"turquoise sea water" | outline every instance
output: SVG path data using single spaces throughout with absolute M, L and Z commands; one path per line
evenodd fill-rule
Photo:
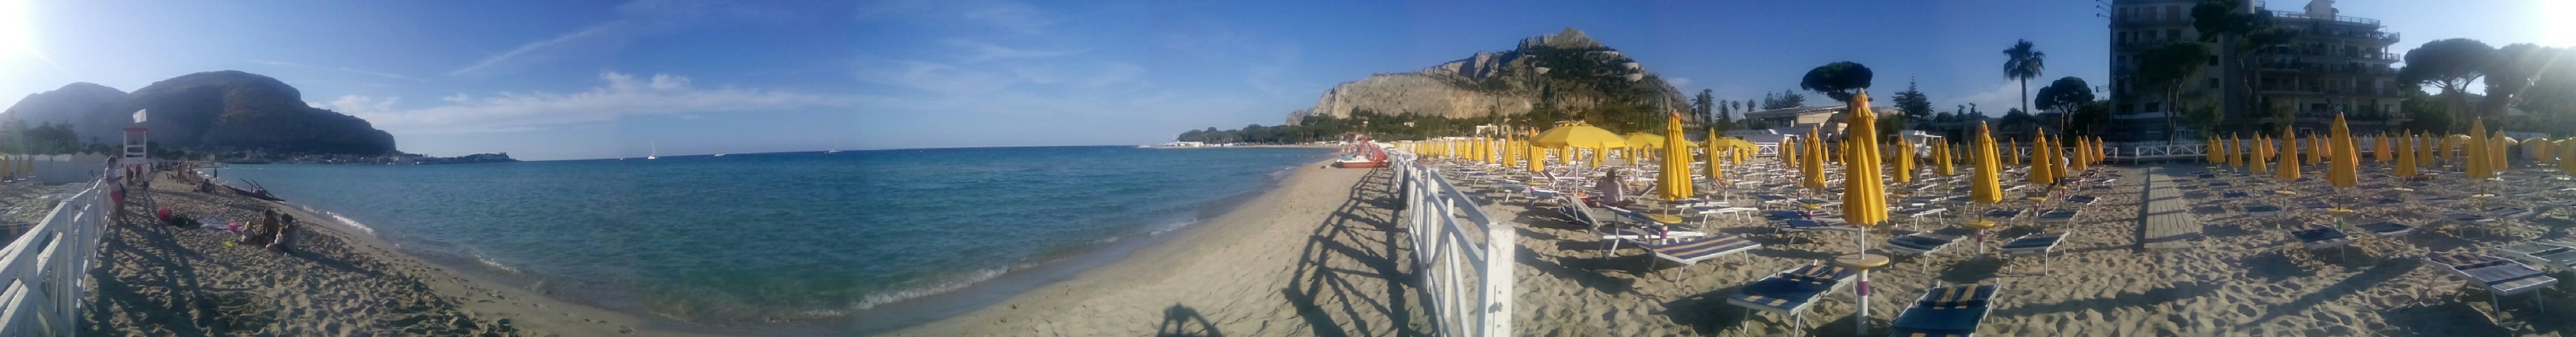
M 222 170 L 221 178 L 254 180 L 292 203 L 334 214 L 412 250 L 450 256 L 540 280 L 596 304 L 645 310 L 694 322 L 725 324 L 787 319 L 831 319 L 886 303 L 949 290 L 1124 238 L 1183 226 L 1212 202 L 1264 188 L 1288 168 L 1330 157 L 1328 149 L 1224 149 L 1162 150 L 1119 147 L 1026 147 L 747 154 L 642 159 L 405 166 L 343 165 L 237 165 Z

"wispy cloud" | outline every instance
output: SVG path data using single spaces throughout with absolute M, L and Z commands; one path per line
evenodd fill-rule
M 505 72 L 527 66 L 565 58 L 572 54 L 613 52 L 641 38 L 683 30 L 712 20 L 771 19 L 787 16 L 786 12 L 763 7 L 742 5 L 736 2 L 721 2 L 694 0 L 639 0 L 620 5 L 614 11 L 617 18 L 551 37 L 526 43 L 505 51 L 492 54 L 446 74 L 450 76 L 473 76 Z
M 425 79 L 393 73 L 334 66 L 320 66 L 303 64 L 291 62 L 263 60 L 246 60 L 246 62 L 273 65 L 298 67 L 337 70 L 347 72 L 387 78 L 415 81 L 426 81 Z
M 694 86 L 688 77 L 658 73 L 648 78 L 613 72 L 605 72 L 599 75 L 602 84 L 587 91 L 567 94 L 540 92 L 504 92 L 481 96 L 459 94 L 442 98 L 439 106 L 415 109 L 398 109 L 399 97 L 344 96 L 316 105 L 366 119 L 391 132 L 410 134 L 445 134 L 523 131 L 596 124 L 631 117 L 698 114 L 703 113 L 771 111 L 848 105 L 853 101 L 849 97 L 770 90 L 728 88 L 705 89 Z

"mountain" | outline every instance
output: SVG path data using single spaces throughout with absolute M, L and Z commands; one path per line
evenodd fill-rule
M 1359 109 L 1393 115 L 1411 114 L 1459 118 L 1481 117 L 1494 114 L 1519 115 L 1540 111 L 1548 116 L 1533 117 L 1550 119 L 1595 118 L 1584 114 L 1609 111 L 1642 112 L 1659 119 L 1663 110 L 1687 106 L 1687 98 L 1675 88 L 1622 53 L 1591 38 L 1573 27 L 1559 33 L 1522 39 L 1514 50 L 1498 53 L 1480 51 L 1468 57 L 1414 72 L 1382 74 L 1340 84 L 1322 94 L 1315 107 L 1290 114 L 1291 125 L 1311 116 L 1346 118 Z
M 269 153 L 378 155 L 395 153 L 395 144 L 390 134 L 372 127 L 371 123 L 355 117 L 309 106 L 297 89 L 271 77 L 230 70 L 194 73 L 156 82 L 128 94 L 91 83 L 75 83 L 53 91 L 31 95 L 1 113 L 0 118 L 15 118 L 30 123 L 72 123 L 81 140 L 112 143 L 121 138 L 121 128 L 136 126 L 131 122 L 134 111 L 147 111 L 148 119 L 140 125 L 150 129 L 152 139 L 169 148 L 232 149 L 239 150 L 258 149 Z

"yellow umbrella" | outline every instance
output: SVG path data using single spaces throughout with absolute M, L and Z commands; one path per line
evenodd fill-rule
M 2357 185 L 2358 158 L 2349 129 L 2346 125 L 2344 115 L 2338 112 L 2331 127 L 2329 138 L 2330 147 L 2334 155 L 2328 168 L 2327 179 L 2332 186 L 2339 188 L 2349 188 Z
M 1534 139 L 1537 144 L 1544 147 L 1573 147 L 1597 149 L 1619 148 L 1628 146 L 1624 140 L 1615 134 L 1599 128 L 1583 124 L 1572 124 L 1555 128 L 1544 132 Z
M 1725 182 L 1721 165 L 1720 149 L 1724 149 L 1731 154 L 1734 148 L 1721 140 L 1732 140 L 1718 137 L 1716 131 L 1710 130 L 1707 137 L 1707 146 L 1705 150 L 1707 158 L 1705 162 L 1705 176 L 1714 183 L 1721 183 Z
M 1854 93 L 1850 101 L 1850 112 L 1845 151 L 1851 162 L 1846 163 L 1843 202 L 1844 220 L 1851 225 L 1866 227 L 1878 224 L 1888 219 L 1884 186 L 1880 180 L 1880 166 L 1874 161 L 1879 155 L 1876 142 L 1870 139 L 1877 134 L 1874 123 L 1875 118 L 1870 110 L 1867 93 Z
M 2558 149 L 2558 159 L 2557 164 L 2561 173 L 2568 176 L 2576 176 L 2576 138 L 2562 139 L 2554 147 Z
M 2481 118 L 2473 119 L 2473 126 L 2470 133 L 2470 138 L 2466 143 L 2463 150 L 2468 152 L 2466 170 L 2471 179 L 2485 179 L 2493 177 L 2493 172 L 2486 167 L 2490 162 L 2484 158 L 2488 153 L 2483 148 L 2486 143 L 2486 132 Z
M 2220 145 L 2222 166 L 2243 168 L 2243 162 L 2238 158 L 2242 156 L 2239 153 L 2243 151 L 2241 145 L 2239 145 L 2240 138 L 2232 132 Z
M 2416 165 L 2418 160 L 2417 151 L 2411 150 L 2415 145 L 2414 139 L 2411 134 L 2405 138 L 2395 141 L 2396 148 L 2382 148 L 2385 149 L 2395 149 L 2396 163 L 2394 167 L 2394 174 L 2399 177 L 2412 177 L 2418 174 Z
M 1971 200 L 1977 203 L 1984 204 L 2000 203 L 2003 198 L 1998 173 L 2003 167 L 1999 159 L 2000 155 L 1987 125 L 1981 121 L 1978 126 L 1974 147 L 1976 154 L 1974 161 L 1975 170 L 1972 179 Z
M 1903 137 L 1898 137 L 1894 152 L 1889 156 L 1895 160 L 1894 167 L 1896 171 L 1891 174 L 1895 183 L 1908 183 L 1912 181 L 1912 172 L 1915 167 L 1913 157 L 1912 144 Z
M 1803 165 L 1804 161 L 1800 158 L 1804 145 L 1804 137 L 1796 137 L 1792 133 L 1791 137 L 1783 138 L 1782 142 L 1775 146 L 1779 154 L 1779 158 L 1787 168 L 1796 168 Z
M 1533 173 L 1546 172 L 1545 162 L 1545 150 L 1539 147 L 1536 142 L 1523 142 L 1523 151 L 1527 152 L 1523 157 L 1527 159 L 1525 165 L 1528 171 Z
M 2073 163 L 2072 171 L 2080 172 L 2090 167 L 2096 161 L 2095 151 L 2099 149 L 2094 145 L 2088 137 L 2076 137 L 2077 147 L 2075 151 L 2078 157 Z
M 2395 153 L 2391 152 L 2394 147 L 2394 143 L 2386 132 L 2381 132 L 2374 140 L 2374 147 L 2373 156 L 2375 161 L 2385 163 L 2393 161 Z
M 2022 165 L 2020 158 L 2022 154 L 2016 141 L 2007 139 L 2003 148 L 1997 149 L 2003 153 L 2003 159 L 2005 164 L 2009 165 L 2018 166 Z
M 2252 146 L 2251 151 L 2247 153 L 2247 164 L 2251 172 L 2258 174 L 2270 172 L 2270 168 L 2266 163 L 2270 159 L 2269 155 L 2275 150 L 2267 135 L 2258 134 L 2251 141 L 2248 145 Z
M 2300 171 L 2299 164 L 2302 157 L 2297 141 L 2297 137 L 2291 128 L 2285 125 L 2283 129 L 2283 152 L 2279 153 L 2279 165 L 2274 172 L 2275 178 L 2283 182 L 2290 182 L 2300 178 Z
M 2033 152 L 2030 157 L 2029 173 L 2025 175 L 2030 184 L 2043 186 L 2054 183 L 2056 171 L 2052 166 L 2054 162 L 2051 157 L 2050 145 L 2044 129 L 2036 132 L 2034 138 Z
M 1956 174 L 1953 162 L 1953 155 L 1947 138 L 1939 142 L 1935 142 L 1935 160 L 1937 164 L 1936 173 L 1943 177 L 1948 177 Z
M 2439 165 L 2434 162 L 2436 158 L 2433 149 L 2437 147 L 2438 141 L 2432 134 L 2423 134 L 2419 135 L 2413 134 L 2410 130 L 2411 150 L 2416 153 L 2417 159 L 2417 166 L 2419 169 L 2432 167 Z
M 1691 197 L 1694 191 L 1690 173 L 1691 154 L 1689 144 L 1685 137 L 1680 115 L 1676 111 L 1668 113 L 1665 131 L 1671 137 L 1657 137 L 1664 141 L 1660 146 L 1663 150 L 1661 156 L 1657 187 L 1658 194 L 1666 200 L 1676 200 Z
M 2510 168 L 2507 153 L 2507 149 L 2513 141 L 2503 135 L 2500 129 L 2493 132 L 2488 142 L 2487 149 L 2490 152 L 2487 158 L 2490 162 L 2488 168 L 2493 171 L 2499 176 L 2507 172 Z
M 2439 156 L 2443 162 L 2452 162 L 2457 158 L 2458 152 L 2453 150 L 2454 146 L 2458 145 L 2457 138 L 2453 138 L 2454 135 L 2445 135 L 2440 138 L 2437 146 L 2434 150 Z
M 1801 187 L 1813 190 L 1821 190 L 1826 188 L 1825 175 L 1823 171 L 1824 156 L 1816 153 L 1815 149 L 1822 147 L 1821 138 L 1817 129 L 1811 126 L 1810 134 L 1806 137 L 1802 137 L 1808 146 L 1807 153 L 1802 159 L 1803 161 L 1799 168 L 1802 174 Z
M 2223 149 L 2222 144 L 2218 141 L 2216 137 L 2205 137 L 2203 141 L 2207 144 L 2205 152 L 2205 161 L 2216 164 L 2223 164 L 2221 157 L 2223 153 Z

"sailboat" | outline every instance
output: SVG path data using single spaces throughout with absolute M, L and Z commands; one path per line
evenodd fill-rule
M 658 144 L 656 143 L 651 145 L 651 149 L 648 155 L 645 159 L 650 160 L 658 159 Z
M 832 153 L 838 153 L 843 151 L 839 148 L 839 144 L 836 142 L 834 146 L 829 150 L 826 152 L 827 154 Z

